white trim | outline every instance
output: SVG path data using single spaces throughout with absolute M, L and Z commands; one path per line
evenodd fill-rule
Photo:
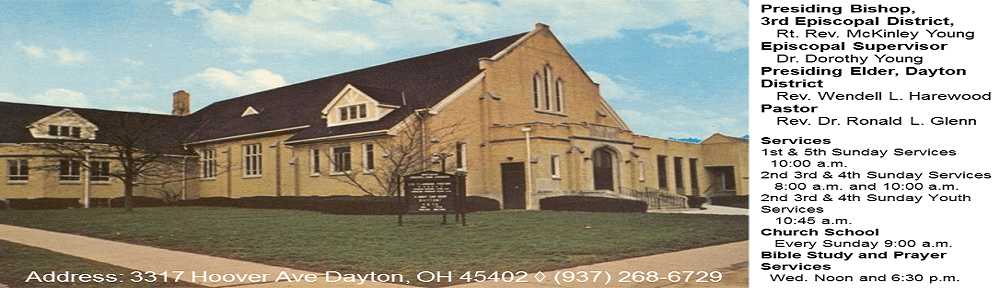
M 536 28 L 531 31 L 520 38 L 513 43 L 494 55 L 487 59 L 492 61 L 496 61 L 500 59 L 510 52 L 515 48 L 519 46 L 529 38 L 533 36 L 543 29 L 537 25 L 536 24 Z
M 247 107 L 241 115 L 241 117 L 251 116 L 253 115 L 257 115 L 260 113 L 256 109 L 251 106 L 247 106 Z
M 551 179 L 561 179 L 561 156 L 558 154 L 552 154 L 549 159 Z
M 329 175 L 346 175 L 352 172 L 353 166 L 353 156 L 354 152 L 349 142 L 348 144 L 343 144 L 329 147 L 330 158 L 329 165 Z M 350 166 L 351 169 L 340 171 L 336 170 L 337 160 L 337 155 L 334 150 L 338 148 L 346 148 L 348 149 L 348 153 L 347 166 Z
M 388 134 L 388 130 L 378 130 L 374 131 L 371 131 L 355 133 L 339 135 L 321 137 L 315 138 L 303 139 L 291 141 L 286 141 L 285 144 L 292 144 L 297 143 L 318 141 L 325 140 L 334 140 L 348 138 L 377 135 L 380 134 Z
M 604 98 L 600 93 L 600 91 L 599 90 L 598 97 L 602 104 L 615 120 L 621 124 L 624 129 L 627 130 L 631 131 L 631 129 L 628 125 L 617 113 Z
M 298 126 L 265 131 L 237 135 L 218 138 L 211 139 L 185 143 L 184 145 L 194 145 L 222 141 L 242 138 L 274 133 L 283 132 L 293 130 L 302 129 L 310 127 L 310 125 L 301 125 L 303 126 Z
M 433 106 L 430 109 L 429 113 L 434 114 L 440 112 L 443 108 L 463 94 L 479 83 L 485 78 L 485 72 L 481 72 L 476 76 L 467 82 L 457 89 Z
M 375 166 L 375 144 L 372 142 L 364 142 L 361 144 L 362 150 L 362 171 L 366 173 L 370 173 L 374 170 Z M 369 151 L 367 150 L 370 145 L 372 155 L 371 159 L 369 159 L 368 153 Z M 368 161 L 371 160 L 372 164 L 372 167 L 368 167 Z
M 322 154 L 320 149 L 315 147 L 309 149 L 309 168 L 310 176 L 318 176 L 322 174 L 321 163 L 321 158 Z

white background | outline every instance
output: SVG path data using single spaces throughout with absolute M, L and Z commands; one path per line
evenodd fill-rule
M 958 150 L 958 157 L 898 158 L 863 160 L 859 158 L 833 159 L 846 161 L 850 167 L 888 171 L 904 169 L 925 173 L 930 170 L 949 171 L 989 172 L 997 178 L 1000 128 L 997 123 L 1000 112 L 995 101 L 979 102 L 913 102 L 907 101 L 853 102 L 814 100 L 797 104 L 821 104 L 819 113 L 797 115 L 812 118 L 829 115 L 852 116 L 905 116 L 925 117 L 930 115 L 977 118 L 979 126 L 965 127 L 904 126 L 900 127 L 801 126 L 776 126 L 775 113 L 760 113 L 760 104 L 794 104 L 776 101 L 776 91 L 808 92 L 814 98 L 816 89 L 781 89 L 760 87 L 760 66 L 789 67 L 775 64 L 775 53 L 760 50 L 762 41 L 787 41 L 775 37 L 776 26 L 760 26 L 762 3 L 791 6 L 800 3 L 818 3 L 844 6 L 844 13 L 839 16 L 827 14 L 790 14 L 786 16 L 860 17 L 847 11 L 848 4 L 866 4 L 907 5 L 916 10 L 915 16 L 951 17 L 956 30 L 974 30 L 976 39 L 971 41 L 957 39 L 943 40 L 929 39 L 921 27 L 907 26 L 895 28 L 922 31 L 916 42 L 950 44 L 944 52 L 920 51 L 914 54 L 925 55 L 924 64 L 915 66 L 928 68 L 942 66 L 968 69 L 968 76 L 928 78 L 909 76 L 864 80 L 854 77 L 826 78 L 826 90 L 855 93 L 862 90 L 892 91 L 905 98 L 910 90 L 933 92 L 1000 92 L 999 45 L 997 39 L 1000 25 L 996 1 L 750 1 L 750 155 L 751 207 L 762 206 L 759 195 L 772 192 L 773 180 L 760 180 L 760 172 L 770 166 L 769 161 L 776 158 L 763 156 L 759 139 L 763 137 L 784 137 L 831 138 L 834 144 L 825 147 L 878 148 L 953 148 Z M 902 283 L 891 285 L 885 283 L 853 284 L 812 282 L 812 273 L 806 272 L 808 283 L 771 283 L 769 272 L 760 271 L 761 251 L 773 247 L 775 238 L 760 236 L 761 228 L 782 228 L 774 223 L 774 214 L 765 214 L 751 208 L 750 234 L 751 244 L 751 287 L 998 287 L 1000 273 L 997 269 L 1000 251 L 996 230 L 1000 227 L 1000 205 L 996 180 L 955 181 L 961 192 L 974 196 L 971 204 L 935 205 L 927 199 L 918 204 L 844 204 L 840 202 L 821 202 L 827 212 L 816 216 L 851 218 L 856 228 L 879 227 L 883 235 L 877 239 L 912 239 L 920 241 L 951 241 L 952 245 L 945 259 L 922 262 L 911 260 L 850 261 L 850 262 L 803 259 L 804 263 L 835 263 L 834 269 L 826 274 L 893 273 L 954 274 L 962 282 L 931 284 Z M 848 41 L 913 43 L 910 40 L 885 40 L 844 38 L 829 40 L 801 38 L 794 40 L 823 42 Z M 812 28 L 844 32 L 848 26 Z M 870 52 L 848 50 L 837 54 L 851 53 L 871 56 Z M 790 79 L 799 78 L 818 79 L 814 76 L 794 77 L 783 76 Z M 846 67 L 854 64 L 819 64 Z M 870 67 L 875 59 L 871 57 L 865 66 Z M 792 263 L 796 261 L 784 260 L 776 263 Z M 908 65 L 898 65 L 897 71 Z

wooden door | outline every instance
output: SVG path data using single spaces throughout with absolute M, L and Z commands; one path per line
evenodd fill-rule
M 525 168 L 523 162 L 516 162 L 512 163 L 501 163 L 501 170 L 502 174 L 501 176 L 503 195 L 503 209 L 526 209 L 526 203 L 525 198 L 526 193 Z

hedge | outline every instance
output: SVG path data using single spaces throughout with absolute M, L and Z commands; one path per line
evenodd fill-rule
M 749 200 L 748 196 L 734 196 L 717 196 L 711 197 L 710 202 L 713 205 L 725 206 L 732 207 L 748 209 L 749 205 Z
M 162 199 L 150 197 L 142 196 L 132 196 L 132 207 L 156 207 L 165 206 L 166 204 Z M 108 202 L 109 206 L 115 208 L 119 208 L 124 207 L 124 197 L 116 197 L 118 198 L 113 198 Z
M 36 198 L 32 199 L 8 199 L 10 209 L 30 210 L 51 209 L 59 209 L 76 208 L 81 207 L 78 198 Z
M 0 210 L 4 210 L 9 208 L 6 200 L 2 199 L 0 199 Z
M 648 208 L 648 204 L 643 201 L 613 198 L 584 196 L 558 196 L 542 199 L 540 203 L 541 210 L 570 211 L 605 212 L 646 212 Z
M 702 208 L 702 205 L 708 201 L 708 198 L 700 196 L 696 196 L 692 195 L 690 196 L 685 196 L 687 197 L 688 207 L 691 208 Z
M 233 207 L 261 209 L 283 209 L 317 211 L 334 214 L 377 215 L 397 214 L 399 210 L 398 198 L 382 196 L 255 196 L 240 198 L 210 197 L 177 201 L 178 206 L 200 206 Z M 500 209 L 499 201 L 485 197 L 469 196 L 466 200 L 466 212 L 495 211 Z

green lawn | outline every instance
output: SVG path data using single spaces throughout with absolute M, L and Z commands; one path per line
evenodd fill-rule
M 43 249 L 26 246 L 0 240 L 0 283 L 9 287 L 156 287 L 156 284 L 144 283 L 131 282 L 132 270 L 125 268 L 75 257 L 62 254 Z M 74 284 L 58 284 L 42 283 L 34 281 L 26 283 L 25 281 L 34 270 L 40 276 L 51 272 L 62 273 L 66 271 L 73 273 L 94 275 L 99 274 L 105 275 L 113 274 L 117 282 L 90 283 L 81 282 Z M 172 287 L 201 287 L 188 283 L 176 283 L 172 282 L 157 282 L 159 286 Z M 109 280 L 111 277 L 102 277 Z
M 407 216 L 403 227 L 396 226 L 396 216 L 369 216 L 335 215 L 304 211 L 193 207 L 167 207 L 163 208 L 141 208 L 131 213 L 109 208 L 36 211 L 0 211 L 0 223 L 10 224 L 245 260 L 314 271 L 375 272 L 403 273 L 409 277 L 420 271 L 540 271 L 744 240 L 748 237 L 747 216 L 674 214 L 632 214 L 535 211 L 503 211 L 468 214 L 468 227 L 452 224 L 440 226 L 440 216 Z

